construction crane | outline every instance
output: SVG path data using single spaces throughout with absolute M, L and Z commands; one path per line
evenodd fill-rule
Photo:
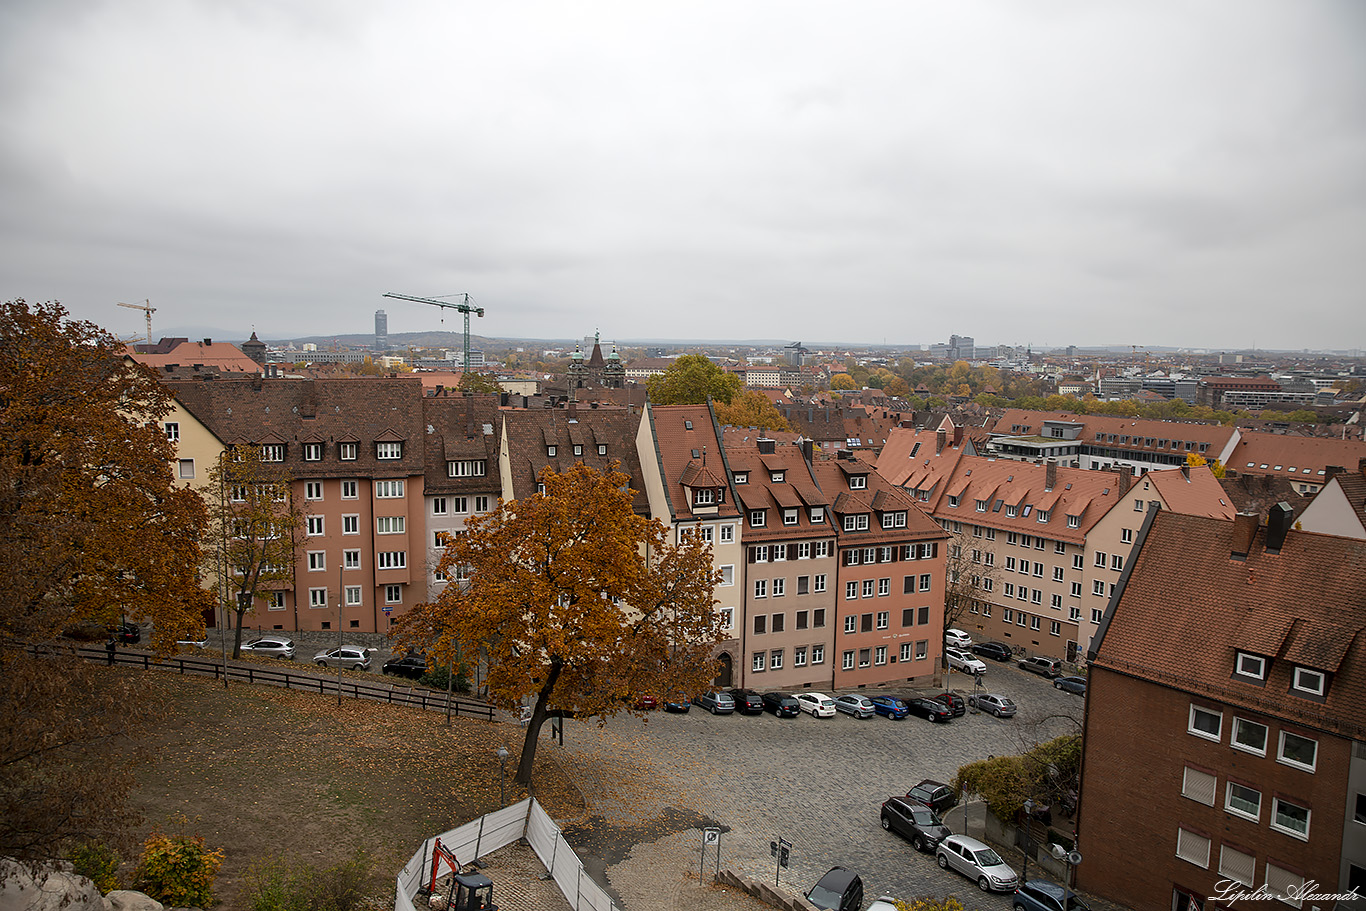
M 464 355 L 462 373 L 468 373 L 470 361 L 470 313 L 482 318 L 484 314 L 484 308 L 471 306 L 469 293 L 464 293 L 450 296 L 462 298 L 461 302 L 457 303 L 443 300 L 420 297 L 397 293 L 383 293 L 383 297 L 417 302 L 456 310 L 464 315 L 463 353 Z
M 146 322 L 146 343 L 152 344 L 152 313 L 156 312 L 157 308 L 150 306 L 150 300 L 145 300 L 143 305 L 133 304 L 121 302 L 117 302 L 118 306 L 144 311 Z

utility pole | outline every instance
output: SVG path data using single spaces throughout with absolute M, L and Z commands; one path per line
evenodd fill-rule
M 396 293 L 383 293 L 383 297 L 410 301 L 428 304 L 443 308 L 454 309 L 463 314 L 464 318 L 463 349 L 464 359 L 461 373 L 469 373 L 470 349 L 470 314 L 473 313 L 479 317 L 484 317 L 484 308 L 472 306 L 470 302 L 470 296 L 467 292 L 451 296 L 459 298 L 463 301 L 459 303 Z

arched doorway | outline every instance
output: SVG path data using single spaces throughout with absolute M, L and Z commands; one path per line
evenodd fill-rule
M 732 680 L 733 662 L 731 656 L 727 653 L 723 652 L 717 657 L 720 664 L 720 669 L 714 681 L 715 685 L 722 687 L 728 687 L 732 686 Z

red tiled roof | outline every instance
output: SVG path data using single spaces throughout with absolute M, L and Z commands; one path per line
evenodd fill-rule
M 713 414 L 708 404 L 694 405 L 649 405 L 646 411 L 656 443 L 656 452 L 662 472 L 665 492 L 675 521 L 696 519 L 701 515 L 708 517 L 736 517 L 740 513 L 734 501 L 734 485 L 726 484 L 726 489 L 732 491 L 715 510 L 696 515 L 692 512 L 691 503 L 681 480 L 689 464 L 695 459 L 727 476 L 728 470 Z
M 1292 479 L 1298 482 L 1319 485 L 1326 483 L 1326 470 L 1330 465 L 1354 470 L 1361 459 L 1366 458 L 1366 441 L 1311 437 L 1250 431 L 1242 434 L 1240 441 L 1229 458 L 1226 467 L 1236 470 L 1240 474 L 1265 474 Z

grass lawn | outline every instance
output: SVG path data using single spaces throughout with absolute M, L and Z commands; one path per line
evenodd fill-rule
M 326 866 L 348 859 L 358 846 L 373 855 L 379 907 L 392 907 L 395 875 L 424 839 L 498 808 L 500 799 L 498 746 L 513 753 L 508 762 L 508 801 L 526 796 L 510 783 L 525 732 L 519 725 L 453 718 L 448 728 L 443 713 L 344 698 L 339 708 L 336 697 L 233 682 L 227 687 L 211 678 L 112 668 L 105 673 L 141 674 L 149 699 L 165 700 L 164 720 L 144 733 L 133 801 L 145 818 L 138 840 L 157 827 L 171 834 L 199 835 L 226 855 L 215 889 L 221 908 L 246 908 L 245 876 L 254 864 L 272 859 Z M 537 798 L 555 819 L 575 819 L 583 814 L 583 801 L 542 744 L 535 770 Z

